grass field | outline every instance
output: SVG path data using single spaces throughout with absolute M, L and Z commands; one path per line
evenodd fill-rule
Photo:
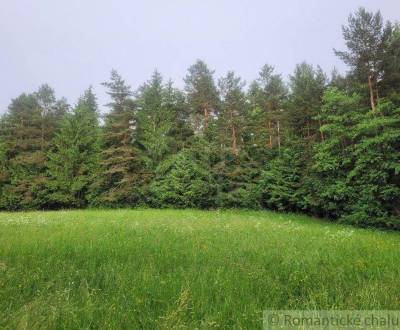
M 400 234 L 359 229 L 327 223 L 303 216 L 251 211 L 139 210 L 88 210 L 74 211 L 12 213 L 0 213 L 0 328 L 21 329 L 50 328 L 168 329 L 175 328 L 228 328 L 260 329 L 263 309 L 400 309 Z

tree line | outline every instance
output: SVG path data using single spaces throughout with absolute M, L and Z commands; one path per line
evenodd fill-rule
M 110 98 L 108 113 L 100 117 L 96 97 L 90 87 L 71 108 L 65 99 L 56 99 L 53 89 L 45 84 L 32 94 L 23 94 L 12 100 L 7 112 L 0 119 L 0 209 L 9 210 L 105 207 L 135 207 L 140 206 L 186 208 L 265 208 L 283 211 L 302 212 L 356 225 L 400 228 L 400 26 L 383 20 L 380 12 L 371 13 L 362 8 L 349 16 L 348 24 L 342 28 L 347 50 L 334 52 L 348 65 L 349 70 L 345 76 L 334 70 L 329 77 L 321 68 L 304 62 L 297 65 L 287 82 L 269 65 L 262 66 L 257 79 L 246 88 L 243 80 L 232 71 L 216 81 L 212 70 L 200 59 L 187 70 L 184 90 L 177 89 L 157 71 L 135 92 L 114 69 L 104 85 Z

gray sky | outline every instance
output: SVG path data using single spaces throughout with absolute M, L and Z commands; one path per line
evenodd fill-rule
M 400 0 L 281 0 L 275 1 L 259 0 L 23 0 L 0 0 L 0 113 L 5 110 L 11 99 L 23 92 L 32 92 L 41 84 L 47 82 L 55 89 L 58 97 L 66 96 L 70 104 L 74 104 L 77 98 L 89 85 L 93 85 L 101 106 L 108 100 L 100 83 L 108 79 L 110 70 L 115 67 L 134 89 L 148 79 L 155 67 L 167 78 L 172 78 L 178 87 L 182 87 L 187 68 L 198 58 L 205 60 L 210 67 L 216 70 L 217 78 L 228 70 L 234 70 L 248 82 L 256 77 L 261 66 L 266 63 L 273 65 L 285 77 L 293 71 L 295 64 L 305 60 L 313 64 L 318 64 L 329 73 L 334 65 L 342 72 L 345 68 L 333 53 L 332 48 L 343 49 L 341 25 L 346 23 L 349 13 L 361 6 L 373 11 L 380 9 L 385 18 L 393 21 L 400 20 Z

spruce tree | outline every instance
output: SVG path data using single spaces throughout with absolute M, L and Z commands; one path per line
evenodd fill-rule
M 305 162 L 305 158 L 303 146 L 298 138 L 288 137 L 284 146 L 276 157 L 267 162 L 263 170 L 258 183 L 260 202 L 262 206 L 271 209 L 282 211 L 299 211 L 303 206 L 303 197 L 301 191 Z
M 137 102 L 137 143 L 142 147 L 144 156 L 149 170 L 154 170 L 159 162 L 171 151 L 173 140 L 171 134 L 172 129 L 174 125 L 175 114 L 172 108 L 168 106 L 165 93 L 166 91 L 161 74 L 156 70 L 149 81 L 139 88 Z
M 330 88 L 325 92 L 322 116 L 325 124 L 321 128 L 327 138 L 316 145 L 312 172 L 305 185 L 309 187 L 307 201 L 309 209 L 323 216 L 360 225 L 388 226 L 400 228 L 398 219 L 400 212 L 398 207 L 400 199 L 400 169 L 398 165 L 400 160 L 400 125 L 399 114 L 400 108 L 395 106 L 389 99 L 380 99 L 375 110 L 369 110 L 365 104 L 362 96 L 356 93 L 349 95 L 335 88 Z
M 318 118 L 322 104 L 322 97 L 327 84 L 327 79 L 321 68 L 314 69 L 313 66 L 304 62 L 297 65 L 294 72 L 290 77 L 290 85 L 291 92 L 287 106 L 288 107 L 287 116 L 288 120 L 293 132 L 300 138 L 307 140 L 307 144 L 313 141 L 320 140 L 324 138 L 320 128 L 322 124 Z
M 394 96 L 399 93 L 400 89 L 400 25 L 398 24 L 393 27 L 391 35 L 387 39 L 385 45 L 385 49 L 384 56 L 382 62 L 382 78 L 379 84 L 380 91 L 380 95 L 389 97 Z
M 49 152 L 47 165 L 49 179 L 47 184 L 49 204 L 54 207 L 83 207 L 88 205 L 88 189 L 96 174 L 100 149 L 99 140 L 98 112 L 96 98 L 90 87 L 79 100 L 72 113 L 66 115 L 53 141 L 53 149 Z
M 112 101 L 108 104 L 110 111 L 105 117 L 105 121 L 102 134 L 102 148 L 99 173 L 96 180 L 91 188 L 93 201 L 92 204 L 97 205 L 101 205 L 113 207 L 118 206 L 132 206 L 138 202 L 140 194 L 140 187 L 141 173 L 142 169 L 139 165 L 140 161 L 138 156 L 138 152 L 134 145 L 136 123 L 135 112 L 135 106 L 131 98 L 132 93 L 130 88 L 114 69 L 111 73 L 110 81 L 102 84 L 107 88 L 107 93 L 111 98 Z
M 353 151 L 354 164 L 347 176 L 347 187 L 351 192 L 348 213 L 343 216 L 342 220 L 355 224 L 364 225 L 385 226 L 400 229 L 400 106 L 394 104 L 389 98 L 382 98 L 378 101 L 375 113 L 367 112 L 360 120 L 354 130 L 353 139 L 354 146 Z
M 171 137 L 172 148 L 172 152 L 176 153 L 189 145 L 194 133 L 193 129 L 190 123 L 190 113 L 188 105 L 186 102 L 184 93 L 180 90 L 174 87 L 172 82 L 170 79 L 164 87 L 164 106 L 167 112 L 173 114 L 172 126 L 169 132 L 169 136 Z
M 193 207 L 202 208 L 208 208 L 214 206 L 215 192 L 215 185 L 209 172 L 202 162 L 195 158 L 191 152 L 187 150 L 183 150 L 177 154 L 172 156 L 159 164 L 156 171 L 156 177 L 150 185 L 151 200 L 152 206 L 159 207 L 193 208 Z
M 315 153 L 313 161 L 313 168 L 312 176 L 308 179 L 313 181 L 308 184 L 310 190 L 307 199 L 309 208 L 323 216 L 334 218 L 339 218 L 350 211 L 351 190 L 348 186 L 347 177 L 354 167 L 354 137 L 357 133 L 356 129 L 362 119 L 368 111 L 360 95 L 355 93 L 350 95 L 335 88 L 329 88 L 325 93 L 323 98 L 324 104 L 322 108 L 321 117 L 324 123 L 321 129 L 326 138 L 315 146 Z

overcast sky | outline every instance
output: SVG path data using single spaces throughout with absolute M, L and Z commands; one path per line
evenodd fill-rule
M 385 18 L 393 21 L 400 20 L 400 0 L 274 0 L 116 0 L 0 0 L 0 112 L 5 110 L 11 99 L 23 92 L 32 92 L 41 84 L 46 82 L 54 88 L 58 97 L 65 96 L 70 104 L 74 104 L 77 98 L 89 85 L 93 85 L 101 106 L 108 100 L 100 83 L 108 79 L 110 70 L 115 67 L 134 89 L 148 79 L 155 67 L 167 78 L 171 78 L 179 88 L 184 85 L 182 81 L 188 67 L 198 58 L 203 59 L 220 76 L 233 69 L 248 82 L 255 78 L 261 66 L 266 63 L 273 65 L 285 78 L 293 71 L 295 64 L 305 60 L 313 64 L 318 64 L 329 73 L 335 65 L 342 72 L 345 68 L 333 53 L 332 48 L 343 49 L 341 25 L 346 23 L 349 13 L 362 6 L 372 11 L 380 9 Z

